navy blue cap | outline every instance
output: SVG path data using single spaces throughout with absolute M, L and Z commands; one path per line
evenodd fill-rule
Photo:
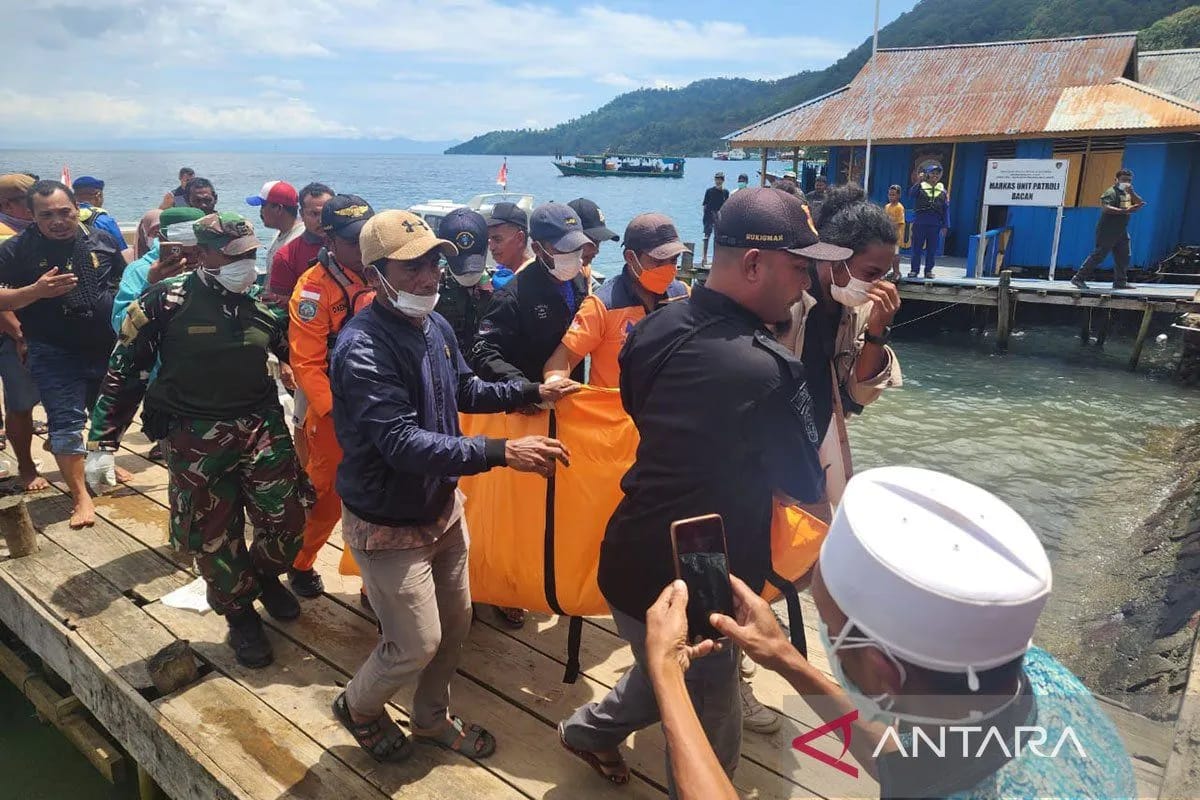
M 716 245 L 744 249 L 781 250 L 821 261 L 839 262 L 851 258 L 853 250 L 820 241 L 807 205 L 791 194 L 771 188 L 747 188 L 734 193 L 722 206 L 715 224 Z
M 75 190 L 84 189 L 103 190 L 105 185 L 104 181 L 91 176 L 81 176 L 73 181 L 72 188 Z
M 562 253 L 573 252 L 592 242 L 584 232 L 577 212 L 567 205 L 551 202 L 536 208 L 530 218 L 530 236 L 533 240 L 547 243 L 554 249 Z
M 336 194 L 328 200 L 322 208 L 321 223 L 321 230 L 347 240 L 356 240 L 367 222 L 374 214 L 372 207 L 358 195 Z
M 438 238 L 453 242 L 458 251 L 458 255 L 447 259 L 450 270 L 458 276 L 477 274 L 485 270 L 488 234 L 488 223 L 482 215 L 471 209 L 463 207 L 453 210 L 440 220 L 437 231 Z
M 487 225 L 512 224 L 526 232 L 529 228 L 529 218 L 526 212 L 513 202 L 502 202 L 494 204 Z

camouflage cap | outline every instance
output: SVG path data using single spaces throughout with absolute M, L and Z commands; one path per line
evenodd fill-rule
M 216 249 L 222 254 L 232 256 L 241 255 L 262 247 L 251 225 L 243 216 L 230 212 L 208 214 L 195 222 L 193 228 L 199 245 Z
M 0 200 L 24 199 L 28 191 L 35 182 L 33 178 L 23 173 L 8 173 L 0 176 Z

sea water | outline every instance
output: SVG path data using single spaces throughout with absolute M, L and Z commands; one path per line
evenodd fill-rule
M 1200 420 L 1200 394 L 1173 385 L 1169 378 L 1179 342 L 1174 334 L 1164 343 L 1150 342 L 1136 374 L 1124 369 L 1131 345 L 1128 335 L 1115 334 L 1104 348 L 1080 343 L 1075 326 L 1022 327 L 1020 317 L 1008 355 L 997 355 L 992 336 L 939 330 L 938 324 L 897 330 L 894 345 L 903 367 L 904 387 L 890 392 L 849 425 L 856 469 L 899 463 L 939 469 L 986 487 L 1014 506 L 1043 538 L 1054 568 L 1054 592 L 1037 631 L 1037 641 L 1082 674 L 1096 691 L 1116 691 L 1091 679 L 1103 672 L 1105 655 L 1087 647 L 1088 631 L 1117 612 L 1133 581 L 1133 566 L 1143 544 L 1134 535 L 1141 523 L 1163 503 L 1175 474 L 1169 444 L 1180 428 Z M 434 198 L 463 201 L 476 194 L 499 190 L 494 181 L 503 159 L 490 156 L 397 156 L 108 152 L 0 151 L 0 171 L 29 171 L 56 178 L 65 164 L 74 176 L 89 174 L 106 180 L 105 207 L 124 225 L 131 225 L 175 186 L 178 167 L 190 166 L 217 186 L 219 210 L 239 212 L 258 220 L 244 200 L 268 180 L 285 179 L 297 186 L 319 180 L 337 191 L 361 195 L 378 210 L 405 207 Z M 587 196 L 604 209 L 609 227 L 619 233 L 634 214 L 655 210 L 672 216 L 684 241 L 702 241 L 702 197 L 716 170 L 724 171 L 730 189 L 741 171 L 755 180 L 758 163 L 689 159 L 684 179 L 561 177 L 547 156 L 508 158 L 509 190 L 534 194 L 538 203 Z M 619 244 L 604 244 L 596 263 L 600 271 L 614 275 L 620 268 Z

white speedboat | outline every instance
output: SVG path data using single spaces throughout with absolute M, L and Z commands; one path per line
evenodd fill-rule
M 408 210 L 420 216 L 436 231 L 441 220 L 451 211 L 464 206 L 478 212 L 486 218 L 490 219 L 492 210 L 496 204 L 503 202 L 514 203 L 528 214 L 532 213 L 534 206 L 534 196 L 530 194 L 507 192 L 496 192 L 476 195 L 464 203 L 448 199 L 433 199 L 411 206 Z

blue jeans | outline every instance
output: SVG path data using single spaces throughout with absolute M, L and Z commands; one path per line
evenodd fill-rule
M 0 380 L 3 384 L 3 396 L 6 413 L 31 411 L 40 401 L 38 391 L 27 366 L 22 363 L 18 354 L 16 341 L 7 336 L 0 336 Z
M 910 271 L 915 274 L 920 272 L 923 252 L 925 257 L 925 273 L 930 274 L 934 268 L 940 237 L 940 226 L 921 223 L 916 223 L 912 225 L 911 240 L 911 249 L 912 257 Z
M 41 396 L 47 416 L 51 452 L 56 455 L 85 455 L 86 451 L 83 433 L 90 411 L 98 396 L 101 383 L 107 371 L 108 356 L 73 352 L 44 342 L 28 340 L 28 366 Z

